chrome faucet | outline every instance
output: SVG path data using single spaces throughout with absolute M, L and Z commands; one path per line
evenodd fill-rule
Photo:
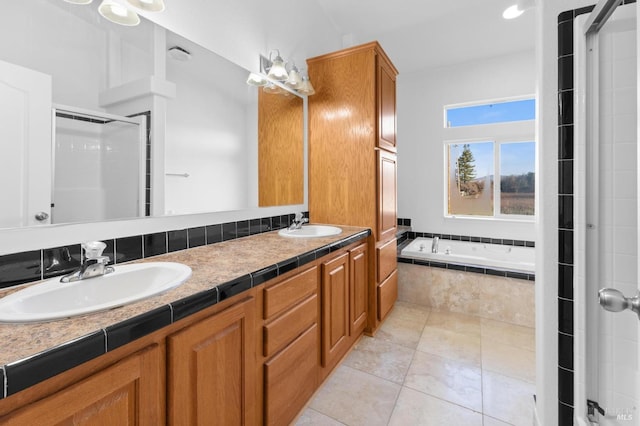
M 438 253 L 438 251 L 439 237 L 433 237 L 432 244 L 431 252 L 434 253 Z
M 303 223 L 308 223 L 310 219 L 303 217 L 303 216 L 302 212 L 297 212 L 291 224 L 288 228 L 289 231 L 296 230 L 301 228 Z
M 102 256 L 102 253 L 106 246 L 105 242 L 96 241 L 92 242 L 83 243 L 82 246 L 83 259 L 80 268 L 62 277 L 60 281 L 66 283 L 90 278 L 107 274 L 113 272 L 114 268 L 108 265 L 109 260 L 110 260 L 108 256 Z

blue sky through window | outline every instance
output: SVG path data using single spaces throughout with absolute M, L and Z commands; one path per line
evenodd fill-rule
M 525 99 L 523 100 L 509 101 L 470 106 L 446 108 L 446 127 L 457 127 L 518 121 L 531 120 L 535 119 L 535 99 Z

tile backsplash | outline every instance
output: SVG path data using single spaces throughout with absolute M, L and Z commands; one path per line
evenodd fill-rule
M 103 255 L 110 256 L 112 265 L 181 250 L 220 242 L 288 227 L 294 218 L 294 213 L 282 215 L 182 229 L 103 240 L 107 245 Z M 61 275 L 71 272 L 81 264 L 81 241 L 76 244 L 60 247 L 42 249 L 5 255 L 0 256 L 0 288 L 8 287 Z M 308 212 L 304 212 L 305 217 L 309 217 Z

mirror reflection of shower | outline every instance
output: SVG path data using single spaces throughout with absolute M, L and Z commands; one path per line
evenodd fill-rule
M 146 152 L 147 118 L 146 114 L 130 118 L 104 113 L 59 106 L 54 109 L 52 212 L 52 223 L 63 223 L 83 221 L 99 221 L 148 215 L 146 205 Z

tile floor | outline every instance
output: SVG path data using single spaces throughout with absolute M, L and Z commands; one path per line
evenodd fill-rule
M 532 413 L 535 376 L 535 356 L 534 329 L 455 313 L 434 311 L 422 306 L 399 302 L 374 338 L 363 336 L 351 352 L 318 391 L 295 425 L 364 425 L 368 426 L 383 425 L 409 426 L 413 425 L 476 426 L 532 425 Z

